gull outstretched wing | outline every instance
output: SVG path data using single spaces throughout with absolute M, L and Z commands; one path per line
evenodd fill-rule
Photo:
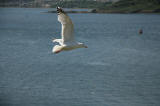
M 65 43 L 66 42 L 70 42 L 74 41 L 74 33 L 73 35 L 74 30 L 74 26 L 71 19 L 70 18 L 60 7 L 57 7 L 58 19 L 59 23 L 60 22 L 62 26 L 61 34 L 62 38 L 62 42 Z

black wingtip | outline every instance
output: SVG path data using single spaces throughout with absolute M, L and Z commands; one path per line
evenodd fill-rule
M 63 9 L 61 7 L 57 6 L 57 13 L 59 14 L 60 13 L 64 13 Z

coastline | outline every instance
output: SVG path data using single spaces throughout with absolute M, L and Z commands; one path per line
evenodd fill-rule
M 96 9 L 86 8 L 68 8 L 66 9 L 70 9 L 72 10 L 67 10 L 64 12 L 69 13 L 101 13 L 102 14 L 111 13 L 126 14 L 142 13 L 146 13 L 147 14 L 151 13 L 160 14 L 160 9 L 146 10 L 133 10 L 129 11 L 123 10 L 111 10 L 113 9 L 108 10 L 104 9 L 105 10 L 100 9 Z M 0 7 L 1 8 L 36 8 L 34 7 Z M 56 10 L 50 10 L 52 11 L 48 11 L 45 13 L 56 13 Z M 46 9 L 55 9 L 53 8 L 43 8 Z M 75 10 L 77 9 L 80 9 L 80 11 Z M 82 10 L 84 9 L 89 9 L 87 10 Z
M 147 10 L 133 11 L 124 11 L 110 10 L 102 10 L 96 9 L 92 9 L 89 11 L 77 11 L 73 9 L 74 10 L 69 10 L 65 12 L 68 13 L 103 13 L 101 14 L 109 13 L 114 13 L 127 14 L 141 13 L 153 13 L 160 14 L 160 10 L 156 11 L 158 10 Z M 56 11 L 49 11 L 46 13 L 56 13 Z

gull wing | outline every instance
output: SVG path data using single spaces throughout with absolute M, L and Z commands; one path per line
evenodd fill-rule
M 71 19 L 70 18 L 60 7 L 57 7 L 58 17 L 58 21 L 61 23 L 62 27 L 61 33 L 62 39 L 62 41 L 63 43 L 68 42 L 74 41 L 74 33 L 73 35 L 74 30 L 74 26 Z

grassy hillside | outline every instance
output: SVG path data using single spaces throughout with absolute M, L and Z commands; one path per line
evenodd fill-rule
M 67 1 L 59 2 L 56 4 L 52 5 L 52 7 L 57 7 L 57 5 L 64 8 L 98 8 L 104 6 L 105 3 L 103 2 L 94 1 L 94 0 L 93 1 L 85 0 L 70 0 L 72 1 Z
M 160 0 L 121 0 L 117 2 L 98 2 L 93 0 L 93 1 L 84 0 L 80 0 L 76 1 L 78 0 L 71 1 L 73 0 L 69 1 L 60 2 L 59 6 L 67 8 L 94 8 L 94 11 L 92 12 L 97 13 L 95 12 L 100 13 L 154 13 L 152 12 L 156 13 L 156 12 L 160 13 Z M 57 4 L 53 5 L 51 6 L 56 8 Z
M 97 10 L 97 12 L 111 12 L 126 13 L 132 13 L 143 12 L 147 13 L 154 12 L 160 12 L 160 0 L 119 0 L 121 1 L 111 4 L 108 5 L 108 4 L 103 7 L 99 7 Z

